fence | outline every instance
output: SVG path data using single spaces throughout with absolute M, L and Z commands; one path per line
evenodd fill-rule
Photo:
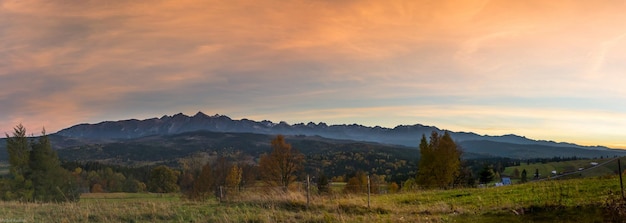
M 358 206 L 369 209 L 373 206 L 380 206 L 381 204 L 376 205 L 373 201 L 385 201 L 389 198 L 399 200 L 404 203 L 413 204 L 421 204 L 420 199 L 439 200 L 443 203 L 461 202 L 464 198 L 470 198 L 479 206 L 483 205 L 504 204 L 524 206 L 574 206 L 578 204 L 589 203 L 589 199 L 599 203 L 609 198 L 615 198 L 623 191 L 615 176 L 601 178 L 559 181 L 541 181 L 510 185 L 494 188 L 459 188 L 452 190 L 426 189 L 418 189 L 402 192 L 398 195 L 389 195 L 390 197 L 379 199 L 372 199 L 372 197 L 388 196 L 384 194 L 390 194 L 385 186 L 380 186 L 375 190 L 370 181 L 370 185 L 348 185 L 344 183 L 330 183 L 328 192 L 318 191 L 318 185 L 312 183 L 310 179 L 302 182 L 295 182 L 288 188 L 276 186 L 221 187 L 216 195 L 220 202 L 227 204 L 240 202 L 247 203 L 261 203 L 269 208 L 277 204 L 288 205 L 291 209 L 295 206 L 308 209 L 311 205 L 315 206 L 331 204 L 336 205 L 346 201 Z

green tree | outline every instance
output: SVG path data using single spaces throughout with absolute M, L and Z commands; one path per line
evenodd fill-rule
M 26 135 L 26 129 L 20 124 L 14 128 L 13 136 L 12 137 L 6 134 L 7 142 L 7 150 L 9 157 L 10 169 L 10 173 L 15 177 L 20 176 L 24 176 L 27 171 L 28 171 L 30 154 L 30 144 Z
M 328 177 L 323 173 L 320 173 L 317 179 L 317 184 L 318 192 L 321 193 L 326 193 L 330 192 L 330 185 Z
M 31 172 L 29 176 L 33 183 L 34 189 L 33 199 L 37 201 L 75 201 L 79 199 L 78 185 L 75 179 L 70 172 L 62 168 L 56 152 L 52 148 L 49 139 L 44 130 L 37 143 L 33 143 L 32 149 L 30 154 L 29 165 Z
M 410 178 L 403 182 L 401 189 L 401 190 L 406 192 L 407 191 L 411 191 L 416 189 L 417 187 L 416 179 L 414 178 Z
M 461 166 L 461 151 L 451 137 L 447 131 L 441 136 L 435 131 L 433 131 L 430 137 L 430 141 L 428 143 L 424 134 L 420 142 L 420 152 L 421 156 L 417 174 L 417 183 L 424 187 L 430 188 L 434 187 L 439 188 L 446 188 L 450 187 L 460 174 Z
M 61 167 L 60 162 L 56 153 L 52 148 L 51 144 L 44 130 L 42 132 L 42 136 L 35 141 L 29 141 L 26 136 L 26 130 L 21 124 L 14 128 L 13 137 L 7 137 L 7 151 L 9 154 L 9 161 L 11 165 L 10 172 L 13 177 L 3 193 L 3 199 L 27 201 L 37 201 L 46 202 L 53 201 L 57 202 L 62 201 L 76 201 L 79 197 L 78 184 L 75 177 L 68 171 Z
M 133 193 L 141 192 L 145 191 L 146 187 L 146 185 L 138 180 L 137 181 L 134 177 L 130 176 L 124 180 L 123 185 L 122 191 L 124 192 L 128 192 Z
M 285 142 L 284 136 L 279 135 L 270 142 L 273 149 L 271 153 L 261 155 L 259 162 L 259 170 L 263 178 L 268 184 L 280 186 L 286 191 L 289 185 L 296 180 L 296 172 L 303 168 L 304 156 L 296 150 L 289 144 Z
M 491 166 L 485 165 L 480 173 L 480 183 L 485 184 L 486 184 L 492 181 L 496 178 L 496 175 Z
M 13 136 L 6 135 L 7 139 L 7 151 L 9 156 L 10 170 L 10 174 L 13 178 L 9 181 L 5 182 L 2 197 L 5 200 L 17 200 L 28 201 L 32 200 L 34 190 L 32 181 L 25 175 L 30 172 L 29 165 L 30 152 L 31 148 L 28 138 L 26 136 L 26 129 L 20 124 L 14 128 Z
M 524 168 L 521 174 L 521 180 L 519 180 L 523 183 L 527 182 L 528 181 L 527 176 L 527 172 Z
M 160 165 L 152 169 L 147 187 L 148 187 L 148 191 L 156 193 L 171 193 L 179 191 L 179 187 L 177 184 L 179 173 L 164 165 Z

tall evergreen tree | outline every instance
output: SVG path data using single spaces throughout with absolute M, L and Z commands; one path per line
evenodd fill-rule
M 28 201 L 32 200 L 33 194 L 33 186 L 32 181 L 25 176 L 30 172 L 29 165 L 29 159 L 31 146 L 27 137 L 26 136 L 26 129 L 20 124 L 14 128 L 13 136 L 6 135 L 7 139 L 7 150 L 9 157 L 10 169 L 10 173 L 13 179 L 5 183 L 7 184 L 3 189 L 2 199 L 6 200 L 15 200 Z
M 13 136 L 12 137 L 6 134 L 7 142 L 7 151 L 9 156 L 10 170 L 11 174 L 15 177 L 20 176 L 24 176 L 28 169 L 29 158 L 30 152 L 30 144 L 26 135 L 26 129 L 20 124 L 14 128 Z
M 433 131 L 430 138 L 430 142 L 426 142 L 426 138 L 423 134 L 420 144 L 420 152 L 421 156 L 417 176 L 417 183 L 423 187 L 432 188 L 446 188 L 450 187 L 460 174 L 461 166 L 461 151 L 451 137 L 447 131 L 441 137 L 437 132 Z
M 49 139 L 44 130 L 37 143 L 33 143 L 29 158 L 29 167 L 31 171 L 28 178 L 33 181 L 34 190 L 33 199 L 36 201 L 73 201 L 78 200 L 79 195 L 77 182 L 70 172 L 61 167 L 57 154 L 52 148 Z
M 524 168 L 521 174 L 521 180 L 519 180 L 523 183 L 527 182 L 528 180 L 527 176 L 527 172 Z
M 27 201 L 41 201 L 45 202 L 54 201 L 73 201 L 78 200 L 79 196 L 78 185 L 73 175 L 68 171 L 61 167 L 58 157 L 53 149 L 44 129 L 41 137 L 36 141 L 28 141 L 25 128 L 21 124 L 14 128 L 13 137 L 7 137 L 7 150 L 11 167 L 10 171 L 13 178 L 3 195 L 3 199 Z
M 480 173 L 480 183 L 485 184 L 486 184 L 492 181 L 496 178 L 496 174 L 491 166 L 487 165 L 485 165 Z

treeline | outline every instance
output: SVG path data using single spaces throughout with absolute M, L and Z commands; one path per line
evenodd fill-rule
M 143 192 L 147 191 L 146 181 L 148 182 L 153 167 L 149 166 L 137 167 L 132 167 L 104 164 L 97 162 L 83 162 L 71 161 L 69 162 L 62 162 L 61 166 L 72 173 L 81 192 L 90 192 L 94 193 L 109 192 Z
M 414 150 L 384 150 L 374 145 L 356 143 L 343 145 L 339 150 L 325 150 L 309 156 L 304 155 L 287 143 L 284 136 L 279 135 L 271 140 L 271 151 L 255 156 L 232 149 L 224 150 L 220 153 L 199 153 L 159 166 L 141 166 L 135 167 L 104 164 L 97 162 L 81 161 L 61 162 L 50 144 L 45 132 L 37 140 L 26 138 L 26 130 L 19 124 L 14 130 L 13 136 L 7 136 L 7 149 L 9 156 L 10 174 L 0 179 L 0 197 L 5 200 L 38 201 L 73 201 L 78 200 L 80 193 L 125 192 L 181 193 L 187 198 L 193 200 L 204 200 L 214 197 L 219 197 L 248 188 L 274 188 L 286 191 L 293 188 L 294 182 L 304 182 L 308 178 L 321 194 L 333 192 L 331 182 L 346 182 L 341 191 L 346 193 L 383 192 L 392 192 L 425 188 L 435 188 L 446 189 L 456 187 L 473 187 L 480 183 L 488 183 L 499 178 L 505 167 L 519 165 L 523 162 L 562 161 L 576 159 L 578 157 L 524 160 L 517 160 L 505 158 L 495 158 L 463 160 L 461 150 L 447 132 L 441 134 L 434 132 L 428 137 L 422 135 L 419 145 L 419 152 Z M 398 152 L 413 152 L 415 160 L 400 159 Z M 311 150 L 314 145 L 308 145 L 306 149 Z M 531 175 L 524 172 L 522 176 Z
M 26 129 L 20 124 L 14 128 L 13 136 L 7 135 L 7 151 L 9 156 L 10 170 L 9 168 L 10 176 L 0 179 L 0 196 L 2 200 L 15 200 L 27 202 L 38 201 L 45 202 L 52 201 L 56 202 L 63 201 L 75 201 L 79 199 L 80 194 L 75 179 L 70 172 L 61 167 L 60 162 L 56 153 L 52 148 L 44 129 L 42 132 L 42 136 L 37 139 L 28 139 L 26 135 Z

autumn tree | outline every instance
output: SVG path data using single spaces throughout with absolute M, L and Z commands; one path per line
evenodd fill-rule
M 363 193 L 367 192 L 367 185 L 368 187 L 367 177 L 366 173 L 362 171 L 357 171 L 357 172 L 352 175 L 354 176 L 348 176 L 348 180 L 344 188 L 344 192 L 347 193 Z
M 213 172 L 210 164 L 206 163 L 202 168 L 198 177 L 193 183 L 191 190 L 187 192 L 188 198 L 194 200 L 204 200 L 210 197 L 215 188 L 215 181 L 213 176 Z
M 451 186 L 456 178 L 459 176 L 461 167 L 461 151 L 451 137 L 447 131 L 441 136 L 435 131 L 433 131 L 430 137 L 430 141 L 427 141 L 425 135 L 422 135 L 422 138 L 420 142 L 420 152 L 421 156 L 418 169 L 416 182 L 423 187 L 432 188 L 447 188 Z
M 272 152 L 269 154 L 262 154 L 259 161 L 259 167 L 260 173 L 265 181 L 271 185 L 281 186 L 286 191 L 289 185 L 296 180 L 296 172 L 303 168 L 304 156 L 296 150 L 289 144 L 285 142 L 284 136 L 279 135 L 271 141 Z
M 150 178 L 147 187 L 149 192 L 160 193 L 170 193 L 179 191 L 179 187 L 177 184 L 179 172 L 175 171 L 168 167 L 163 165 L 161 165 L 152 169 L 150 173 Z
M 240 184 L 242 179 L 242 170 L 239 166 L 235 164 L 234 166 L 233 164 L 225 179 L 226 187 L 232 188 L 236 188 L 241 185 Z

